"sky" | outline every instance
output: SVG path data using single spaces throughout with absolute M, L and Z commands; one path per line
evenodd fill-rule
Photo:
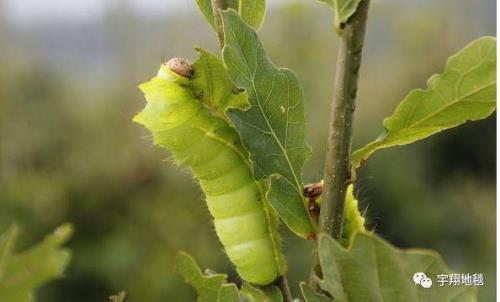
M 8 22 L 15 25 L 34 26 L 39 24 L 62 21 L 65 22 L 91 22 L 96 20 L 115 7 L 126 4 L 137 14 L 154 15 L 162 15 L 185 13 L 196 9 L 195 0 L 78 0 L 74 1 L 68 0 L 0 0 L 0 17 L 4 15 Z M 267 6 L 270 8 L 293 1 L 300 2 L 318 2 L 318 0 L 267 0 Z M 404 2 L 411 4 L 412 0 L 373 0 L 372 2 Z M 442 0 L 445 1 L 454 1 L 452 0 Z
M 78 1 L 60 0 L 0 0 L 1 5 L 0 8 L 4 10 L 5 16 L 9 22 L 26 25 L 55 21 L 68 21 L 79 22 L 92 21 L 100 17 L 110 9 L 124 3 L 128 4 L 136 14 L 142 14 L 152 15 L 156 14 L 161 15 L 186 12 L 195 9 L 196 5 L 194 0 L 82 0 Z M 289 0 L 267 0 L 269 6 L 274 6 Z M 297 1 L 312 1 L 310 0 L 294 0 Z
M 106 11 L 123 3 L 129 4 L 137 13 L 154 14 L 162 14 L 170 12 L 188 11 L 194 8 L 194 1 L 178 0 L 85 0 L 81 1 L 53 0 L 42 1 L 38 0 L 3 0 L 3 7 L 7 20 L 19 24 L 40 23 L 61 20 L 79 22 L 91 21 L 102 16 Z

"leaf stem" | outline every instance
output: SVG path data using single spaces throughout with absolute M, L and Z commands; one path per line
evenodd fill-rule
M 221 50 L 223 48 L 224 44 L 224 36 L 222 19 L 219 10 L 225 10 L 227 9 L 229 5 L 227 0 L 211 0 L 212 2 L 213 13 L 215 21 L 217 34 Z
M 328 234 L 337 240 L 341 238 L 345 200 L 347 187 L 352 180 L 351 175 L 350 156 L 352 133 L 353 115 L 355 108 L 359 74 L 368 12 L 370 0 L 362 0 L 356 11 L 343 26 L 339 34 L 339 44 L 336 67 L 336 76 L 334 86 L 334 94 L 332 102 L 324 172 L 324 190 L 319 218 L 319 232 Z M 319 263 L 317 245 L 314 250 L 310 281 L 311 287 L 317 289 L 315 276 L 321 277 L 321 270 Z
M 279 288 L 282 293 L 284 302 L 293 302 L 294 300 L 291 294 L 286 276 L 284 275 L 280 277 L 275 281 L 275 285 Z

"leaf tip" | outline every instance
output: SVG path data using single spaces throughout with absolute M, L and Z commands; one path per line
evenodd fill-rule
M 66 223 L 56 228 L 53 233 L 54 237 L 57 238 L 58 242 L 62 244 L 66 242 L 71 238 L 74 233 L 74 229 L 73 225 L 69 223 Z

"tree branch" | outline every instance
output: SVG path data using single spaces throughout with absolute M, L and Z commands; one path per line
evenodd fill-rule
M 343 26 L 340 34 L 340 41 L 338 50 L 334 88 L 334 94 L 332 102 L 324 172 L 324 189 L 319 218 L 319 232 L 328 234 L 337 240 L 341 238 L 345 200 L 347 187 L 351 181 L 350 151 L 351 147 L 353 116 L 355 108 L 359 74 L 369 5 L 370 0 L 362 0 L 356 11 Z M 314 248 L 313 265 L 310 278 L 310 284 L 313 288 L 317 288 L 315 275 L 321 277 L 321 270 L 319 263 L 317 247 Z

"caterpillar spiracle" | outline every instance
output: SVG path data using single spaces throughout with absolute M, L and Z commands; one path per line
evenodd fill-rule
M 238 134 L 223 118 L 213 115 L 196 97 L 193 91 L 191 77 L 193 70 L 187 61 L 180 59 L 173 59 L 160 67 L 157 76 L 139 86 L 147 101 L 146 107 L 134 117 L 135 121 L 142 124 L 152 132 L 155 144 L 165 148 L 171 152 L 177 164 L 189 167 L 204 192 L 209 211 L 213 218 L 215 229 L 228 257 L 235 266 L 238 273 L 245 281 L 259 285 L 269 284 L 281 275 L 284 269 L 284 261 L 279 248 L 279 241 L 275 217 L 265 205 L 265 195 L 261 184 L 255 180 L 252 174 L 247 152 L 242 146 Z

